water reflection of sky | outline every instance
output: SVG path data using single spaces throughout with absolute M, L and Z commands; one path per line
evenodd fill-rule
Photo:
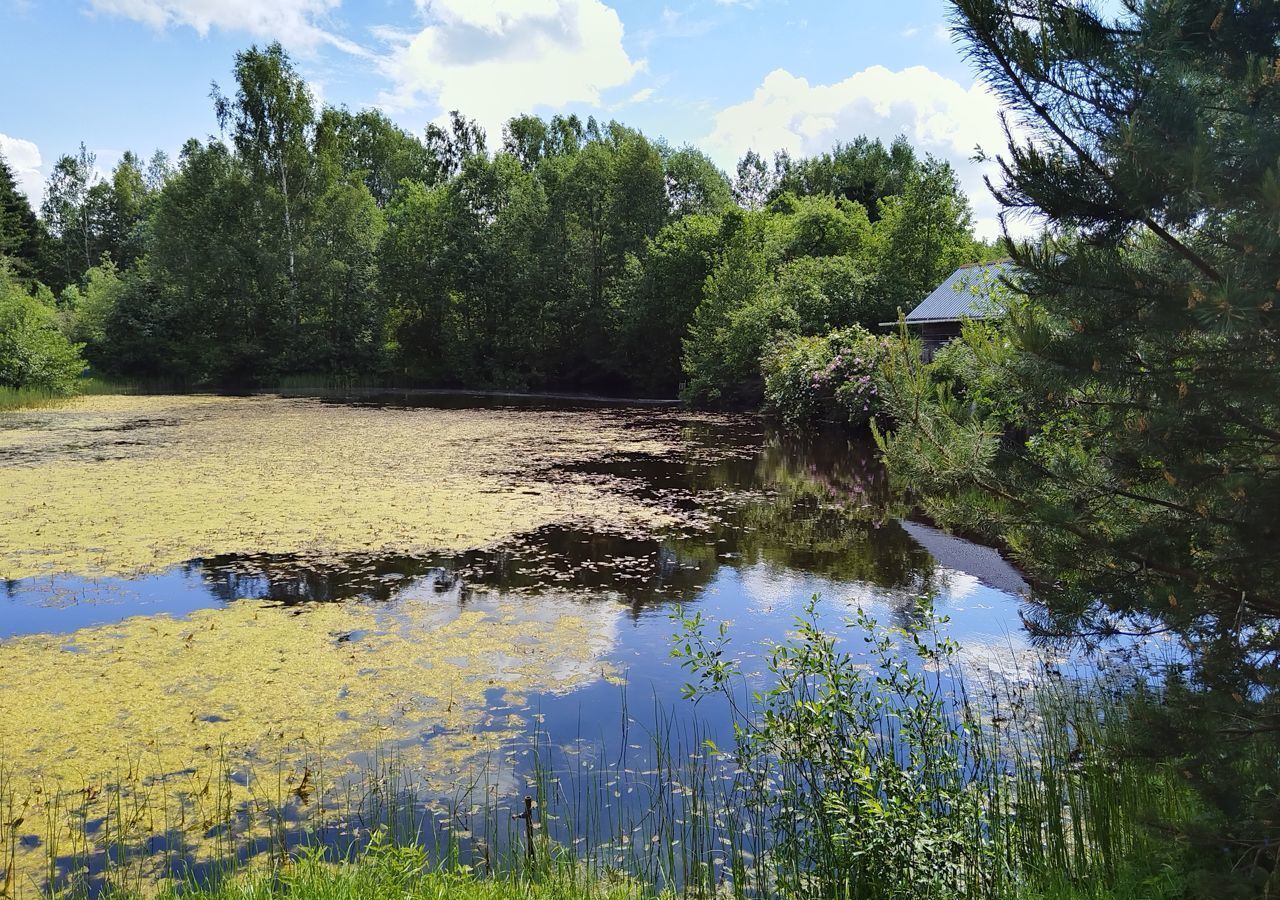
M 569 592 L 584 602 L 625 605 L 631 623 L 618 631 L 609 659 L 629 672 L 636 688 L 674 700 L 682 677 L 669 658 L 673 607 L 691 603 L 712 620 L 732 619 L 741 652 L 784 637 L 810 597 L 820 594 L 822 616 L 834 626 L 861 606 L 886 625 L 909 625 L 918 595 L 931 593 L 939 613 L 952 618 L 947 632 L 964 646 L 1008 649 L 1026 645 L 1017 611 L 1024 582 L 996 553 L 920 524 L 886 518 L 887 487 L 869 446 L 836 438 L 798 443 L 771 436 L 748 420 L 737 423 L 696 422 L 685 430 L 681 452 L 660 457 L 630 453 L 575 467 L 575 473 L 619 478 L 632 495 L 705 512 L 706 527 L 644 538 L 550 526 L 487 550 L 431 557 L 366 556 L 324 561 L 286 555 L 213 557 L 135 578 L 50 575 L 5 583 L 0 638 L 42 633 L 65 634 L 155 613 L 178 617 L 245 599 L 267 599 L 290 605 L 359 599 L 394 605 L 427 594 L 456 605 L 496 604 L 534 615 L 544 591 Z
M 667 457 L 622 456 L 594 464 L 599 472 L 623 479 L 632 493 L 707 511 L 707 529 L 642 539 L 553 526 L 489 550 L 427 558 L 372 556 L 317 563 L 288 555 L 197 559 L 164 572 L 131 578 L 49 575 L 4 583 L 0 638 L 42 633 L 67 633 L 146 615 L 181 616 L 241 599 L 267 599 L 289 604 L 360 598 L 390 603 L 426 591 L 455 596 L 461 604 L 483 593 L 528 608 L 545 589 L 570 590 L 591 602 L 627 604 L 633 617 L 632 628 L 620 634 L 615 652 L 620 663 L 667 658 L 673 604 L 696 604 L 708 617 L 734 619 L 745 643 L 781 638 L 811 596 L 819 594 L 832 621 L 863 606 L 885 624 L 908 625 L 917 595 L 931 593 L 940 614 L 950 616 L 949 634 L 963 645 L 1024 646 L 1018 607 L 1026 583 L 998 554 L 919 523 L 882 518 L 887 489 L 869 446 L 836 439 L 797 444 L 769 436 L 751 425 L 699 425 L 686 431 L 685 453 Z M 667 683 L 673 676 L 665 662 L 655 677 Z
M 984 574 L 939 566 L 892 520 L 862 533 L 856 555 L 874 557 L 892 547 L 883 584 L 843 575 L 868 571 L 865 561 L 846 566 L 835 550 L 774 546 L 758 532 L 744 542 L 738 515 L 729 515 L 712 540 L 703 535 L 650 541 L 556 531 L 522 540 L 517 546 L 483 553 L 433 559 L 351 560 L 346 568 L 298 568 L 285 558 L 202 560 L 164 573 L 132 579 L 45 577 L 8 584 L 3 636 L 42 633 L 66 634 L 71 647 L 76 631 L 158 613 L 178 617 L 245 599 L 273 598 L 305 615 L 315 601 L 372 603 L 389 629 L 402 617 L 422 617 L 424 609 L 479 611 L 495 619 L 515 617 L 534 640 L 571 604 L 589 611 L 600 653 L 559 656 L 551 640 L 536 665 L 549 683 L 570 686 L 547 693 L 527 690 L 509 675 L 519 667 L 499 653 L 469 663 L 491 673 L 491 687 L 485 694 L 494 728 L 514 713 L 561 745 L 584 739 L 600 752 L 617 753 L 620 727 L 630 718 L 643 730 L 665 713 L 686 717 L 723 743 L 733 732 L 726 708 L 714 702 L 691 707 L 680 696 L 688 675 L 670 655 L 676 608 L 697 609 L 710 621 L 731 623 L 732 647 L 751 683 L 759 687 L 770 643 L 785 638 L 811 597 L 819 595 L 818 614 L 824 626 L 837 631 L 861 608 L 885 626 L 911 626 L 920 589 L 931 591 L 938 614 L 950 618 L 946 630 L 983 669 L 1001 669 L 1029 645 L 1018 616 L 1020 598 L 989 585 Z M 784 534 L 799 520 L 823 516 L 823 510 L 802 504 L 789 506 Z M 415 746 L 430 745 L 435 733 L 430 728 L 395 738 Z M 775 501 L 755 499 L 750 521 L 761 522 L 758 505 Z M 848 640 L 848 649 L 860 653 L 862 641 Z M 456 654 L 481 652 L 462 644 Z M 358 633 L 338 639 L 360 641 Z
M 310 669 L 296 654 L 283 653 L 291 671 L 340 680 L 349 676 L 354 692 L 376 704 L 385 690 L 420 691 L 429 696 L 437 685 L 423 683 L 453 668 L 472 680 L 471 707 L 451 726 L 441 709 L 460 716 L 450 693 L 386 733 L 388 744 L 434 752 L 453 743 L 460 765 L 470 761 L 472 733 L 494 738 L 482 746 L 508 749 L 494 776 L 503 795 L 526 790 L 521 762 L 536 731 L 561 748 L 579 743 L 616 759 L 632 745 L 643 746 L 655 725 L 669 715 L 726 745 L 732 739 L 728 710 L 716 701 L 691 704 L 680 693 L 689 675 L 670 654 L 679 608 L 730 623 L 733 650 L 752 684 L 760 685 L 770 643 L 784 639 L 817 594 L 820 622 L 833 631 L 862 609 L 884 626 L 910 627 L 916 621 L 916 599 L 931 595 L 947 634 L 961 646 L 965 670 L 1008 670 L 1025 664 L 1031 642 L 1019 615 L 1028 590 L 1019 573 L 992 551 L 918 523 L 890 518 L 887 486 L 868 446 L 835 438 L 797 444 L 763 432 L 755 422 L 690 421 L 679 452 L 659 457 L 632 452 L 574 468 L 574 476 L 602 475 L 619 481 L 635 497 L 697 512 L 699 525 L 643 536 L 549 526 L 484 550 L 416 557 L 361 555 L 325 559 L 279 554 L 203 558 L 160 572 L 135 576 L 86 578 L 59 574 L 0 583 L 0 675 L 10 649 L 25 636 L 55 635 L 54 649 L 75 649 L 77 638 L 98 626 L 136 634 L 127 621 L 138 617 L 190 617 L 206 626 L 235 619 L 231 627 L 257 630 L 256 617 L 237 616 L 247 600 L 288 608 L 287 634 L 294 640 L 316 638 L 315 651 L 362 654 L 349 674 L 342 667 Z M 361 715 L 335 683 L 335 697 L 312 689 L 315 715 L 337 717 L 351 735 L 363 735 L 350 720 Z M 190 695 L 193 731 L 216 732 L 229 726 L 210 698 Z M 495 632 L 487 642 L 463 635 L 443 639 L 444 629 L 467 614 Z M 231 701 L 250 716 L 255 698 L 251 671 Z M 179 661 L 185 651 L 181 633 L 157 651 Z M 582 630 L 570 639 L 556 634 L 558 624 L 574 619 Z M 864 652 L 857 632 L 844 632 L 848 651 Z M 101 629 L 85 651 L 106 657 Z M 341 605 L 355 613 L 358 628 L 333 615 Z M 47 666 L 47 658 L 28 653 L 36 670 Z M 439 648 L 434 659 L 422 655 L 421 647 Z M 369 666 L 385 672 L 361 681 Z
M 904 625 L 921 590 L 929 590 L 938 613 L 952 618 L 951 635 L 960 641 L 1009 637 L 1022 630 L 1017 612 L 1020 596 L 991 586 L 982 575 L 943 566 L 922 552 L 912 581 L 888 585 L 843 577 L 769 559 L 748 559 L 737 553 L 689 554 L 679 541 L 652 542 L 579 535 L 581 542 L 603 545 L 593 555 L 614 561 L 605 572 L 594 559 L 579 558 L 571 576 L 544 567 L 545 553 L 555 553 L 535 540 L 518 549 L 436 559 L 351 561 L 358 573 L 312 566 L 291 570 L 287 559 L 200 560 L 162 573 L 128 578 L 50 575 L 4 583 L 0 639 L 39 633 L 63 634 L 132 617 L 162 614 L 176 617 L 242 599 L 268 599 L 288 604 L 368 598 L 394 604 L 400 598 L 448 590 L 461 604 L 477 593 L 493 594 L 523 605 L 536 604 L 538 593 L 549 588 L 577 590 L 585 601 L 628 604 L 641 624 L 653 619 L 665 622 L 675 604 L 696 604 L 710 616 L 750 620 L 750 630 L 776 636 L 815 594 L 822 598 L 822 607 L 848 614 L 862 606 L 887 624 Z M 616 568 L 635 573 L 633 591 L 621 589 Z M 624 554 L 612 557 L 607 548 L 615 542 L 627 543 Z M 898 527 L 888 522 L 885 534 Z

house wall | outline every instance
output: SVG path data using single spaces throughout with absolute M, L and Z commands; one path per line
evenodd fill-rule
M 931 360 L 936 352 L 952 340 L 960 336 L 961 328 L 961 323 L 958 321 L 948 322 L 928 323 L 918 326 L 918 333 L 923 346 L 922 356 L 925 361 Z

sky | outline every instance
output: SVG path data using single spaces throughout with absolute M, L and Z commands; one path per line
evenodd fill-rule
M 920 150 L 951 161 L 970 197 L 980 235 L 998 234 L 997 207 L 981 180 L 993 164 L 972 161 L 978 147 L 992 154 L 1004 150 L 998 100 L 981 85 L 947 28 L 947 3 L 932 0 L 400 0 L 0 0 L 0 148 L 35 205 L 55 159 L 85 143 L 105 173 L 128 148 L 147 158 L 157 148 L 174 155 L 186 139 L 218 134 L 210 93 L 212 82 L 229 88 L 234 54 L 250 45 L 280 40 L 321 104 L 382 108 L 400 126 L 417 133 L 455 108 L 487 127 L 491 147 L 500 144 L 502 123 L 515 114 L 575 113 L 620 121 L 677 146 L 692 143 L 730 172 L 745 150 L 811 155 L 863 134 L 888 140 L 902 133 Z

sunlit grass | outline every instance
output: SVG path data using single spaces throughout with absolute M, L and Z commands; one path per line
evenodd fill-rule
M 58 405 L 74 397 L 134 393 L 139 389 L 136 385 L 95 377 L 86 377 L 79 380 L 70 393 L 53 391 L 43 388 L 24 387 L 20 388 L 0 386 L 0 411 L 41 408 Z
M 330 863 L 313 854 L 304 854 L 278 870 L 235 875 L 213 886 L 173 884 L 160 894 L 161 900 L 263 900 L 284 895 L 301 900 L 384 900 L 390 896 L 414 900 L 565 900 L 635 900 L 659 896 L 652 888 L 618 873 L 594 873 L 563 859 L 532 870 L 481 873 L 462 865 L 432 866 L 422 849 L 379 844 L 352 862 Z

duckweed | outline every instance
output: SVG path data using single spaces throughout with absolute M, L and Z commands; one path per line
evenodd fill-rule
M 0 780 L 6 823 L 16 821 L 11 870 L 26 876 L 40 872 L 53 839 L 91 858 L 96 840 L 119 840 L 119 834 L 89 833 L 85 824 L 110 819 L 122 793 L 141 809 L 133 818 L 148 825 L 141 831 L 170 831 L 177 822 L 190 851 L 197 853 L 228 813 L 254 805 L 279 777 L 294 789 L 305 780 L 323 804 L 325 787 L 307 773 L 322 758 L 328 787 L 358 768 L 360 756 L 377 747 L 392 747 L 420 784 L 444 797 L 470 774 L 514 751 L 530 714 L 525 700 L 531 693 L 564 692 L 616 674 L 602 659 L 613 646 L 621 605 L 543 596 L 525 612 L 479 600 L 462 607 L 454 598 L 412 597 L 390 608 L 370 603 L 319 604 L 300 609 L 244 600 L 179 619 L 165 616 L 140 617 L 63 636 L 35 635 L 0 643 L 0 755 L 7 767 Z M 486 702 L 497 689 L 503 702 Z M 244 828 L 263 827 L 248 819 Z
M 674 509 L 628 496 L 613 479 L 565 471 L 566 467 L 619 453 L 664 453 L 675 447 L 676 428 L 659 414 L 639 421 L 602 411 L 387 409 L 280 398 L 96 396 L 74 399 L 55 408 L 0 414 L 0 462 L 6 514 L 0 518 L 0 578 L 16 579 L 49 572 L 121 575 L 157 571 L 202 556 L 244 553 L 293 553 L 325 558 L 345 553 L 387 552 L 407 555 L 481 547 L 549 524 L 568 523 L 643 531 L 675 523 L 680 516 Z

